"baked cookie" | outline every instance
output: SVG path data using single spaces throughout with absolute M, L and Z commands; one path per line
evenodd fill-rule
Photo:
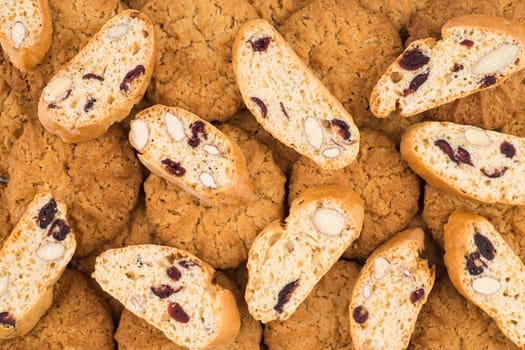
M 180 107 L 192 112 L 207 120 L 225 120 L 235 113 L 242 105 L 242 99 L 236 84 L 231 63 L 231 49 L 234 37 L 240 25 L 248 20 L 258 17 L 255 9 L 245 0 L 230 1 L 226 0 L 202 0 L 190 1 L 150 0 L 140 10 L 155 22 L 158 41 L 158 57 L 150 86 L 147 93 L 151 102 Z
M 283 212 L 284 188 L 285 178 L 274 162 L 270 151 L 241 130 L 225 124 L 218 128 L 239 145 L 244 154 L 251 180 L 254 186 L 257 199 L 247 207 L 242 205 L 229 205 L 211 206 L 203 203 L 195 197 L 155 175 L 150 175 L 144 184 L 148 220 L 155 226 L 157 237 L 163 244 L 187 250 L 209 263 L 216 268 L 235 268 L 247 259 L 248 251 L 256 235 L 269 223 L 282 218 Z
M 265 325 L 264 334 L 264 342 L 272 350 L 307 350 L 330 349 L 349 350 L 353 349 L 350 334 L 348 311 L 351 293 L 359 273 L 359 267 L 355 262 L 339 260 L 320 281 L 297 310 L 288 320 L 283 322 L 273 321 Z
M 357 159 L 350 165 L 343 169 L 335 171 L 328 171 L 320 169 L 311 161 L 304 157 L 295 163 L 291 174 L 289 188 L 289 202 L 296 198 L 305 188 L 326 184 L 343 184 L 349 186 L 360 195 L 365 204 L 365 213 L 363 229 L 360 236 L 347 250 L 343 256 L 347 258 L 365 258 L 378 246 L 404 227 L 417 212 L 420 189 L 419 179 L 402 159 L 393 142 L 381 132 L 364 128 L 361 132 L 361 145 Z
M 123 4 L 131 8 L 139 10 L 150 0 L 121 0 Z
M 90 287 L 86 278 L 79 272 L 67 269 L 55 286 L 52 306 L 31 331 L 26 336 L 0 342 L 0 350 L 27 349 L 91 349 L 110 350 L 114 349 L 113 331 L 114 327 L 108 307 Z
M 117 329 L 115 336 L 119 349 L 126 350 L 152 349 L 153 350 L 182 350 L 187 349 L 172 342 L 161 332 L 140 318 L 134 315 L 129 310 L 124 310 Z M 231 350 L 259 350 L 262 336 L 262 329 L 261 324 L 252 318 L 248 311 L 245 301 L 244 301 L 241 287 L 234 283 L 222 272 L 218 272 L 216 276 L 218 284 L 225 288 L 229 289 L 234 293 L 239 310 L 241 321 L 239 333 L 235 339 L 233 344 L 227 348 Z
M 10 234 L 12 230 L 12 225 L 9 218 L 9 212 L 7 208 L 7 204 L 5 195 L 5 191 L 7 186 L 5 182 L 0 182 L 0 247 L 2 246 L 3 242 Z
M 273 26 L 277 27 L 281 25 L 292 13 L 302 8 L 313 1 L 311 0 L 248 0 L 257 11 L 261 18 L 265 19 L 270 22 Z
M 36 119 L 24 124 L 24 131 L 11 150 L 8 161 L 9 165 L 9 181 L 6 192 L 7 205 L 9 210 L 11 223 L 16 223 L 36 193 L 46 190 L 51 191 L 57 199 L 63 201 L 68 207 L 69 220 L 77 239 L 76 257 L 86 256 L 118 234 L 127 222 L 131 211 L 137 200 L 141 179 L 141 169 L 130 145 L 126 143 L 126 136 L 120 126 L 115 126 L 105 135 L 98 139 L 80 144 L 65 144 L 57 137 L 46 132 Z
M 417 350 L 421 349 L 430 350 L 452 349 L 473 350 L 504 350 L 518 350 L 519 348 L 503 335 L 493 320 L 488 317 L 485 313 L 461 296 L 452 285 L 448 277 L 444 277 L 435 283 L 427 301 L 420 313 L 414 331 L 410 340 L 409 350 Z
M 361 6 L 365 8 L 373 11 L 382 13 L 389 18 L 398 32 L 405 33 L 408 25 L 414 13 L 419 10 L 426 7 L 431 0 L 375 0 L 371 1 L 363 0 L 358 0 Z

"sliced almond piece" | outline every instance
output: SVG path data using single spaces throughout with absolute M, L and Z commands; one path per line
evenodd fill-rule
M 323 141 L 323 136 L 322 127 L 316 119 L 312 117 L 307 117 L 304 122 L 304 132 L 307 140 L 310 145 L 316 149 L 320 149 L 322 145 Z
M 127 34 L 129 27 L 129 25 L 125 23 L 120 23 L 110 28 L 107 33 L 107 36 L 112 39 L 117 39 L 121 38 Z
M 133 146 L 140 152 L 145 147 L 149 140 L 149 130 L 148 126 L 145 121 L 138 119 L 131 122 L 131 141 Z
M 210 144 L 207 144 L 203 145 L 203 150 L 207 153 L 211 155 L 219 155 L 220 153 L 219 149 L 215 146 Z
M 339 148 L 335 147 L 331 148 L 328 148 L 324 150 L 323 149 L 322 155 L 328 158 L 336 158 L 341 155 L 341 151 Z
M 371 294 L 371 289 L 370 285 L 366 284 L 363 288 L 363 297 L 366 299 L 370 298 Z
M 13 26 L 11 30 L 11 38 L 16 49 L 20 48 L 21 45 L 26 35 L 26 28 L 23 22 L 19 21 L 16 21 Z
M 180 119 L 176 117 L 176 116 L 169 112 L 164 113 L 164 118 L 166 126 L 168 133 L 173 139 L 175 141 L 182 141 L 185 137 L 184 128 Z
M 202 184 L 207 187 L 215 189 L 216 187 L 217 189 L 217 185 L 215 181 L 215 180 L 212 175 L 206 172 L 202 172 L 199 176 L 199 179 Z
M 472 288 L 476 291 L 483 294 L 488 295 L 496 293 L 500 288 L 500 282 L 497 280 L 493 278 L 489 277 L 481 277 L 475 280 L 474 280 L 472 284 Z
M 386 271 L 390 266 L 390 264 L 388 260 L 382 257 L 379 257 L 375 259 L 374 264 L 374 276 L 376 279 L 380 279 L 384 277 Z
M 69 93 L 72 87 L 72 80 L 70 77 L 63 75 L 65 76 L 60 76 L 52 80 L 46 87 L 44 91 L 44 95 L 43 100 L 46 102 L 56 102 L 65 98 Z
M 2 275 L 4 276 L 0 276 L 0 295 L 1 295 L 7 290 L 9 283 L 9 276 L 7 275 Z
M 58 243 L 50 243 L 40 247 L 36 253 L 38 257 L 39 257 L 44 260 L 48 261 L 52 261 L 56 260 L 60 258 L 64 255 L 65 249 L 63 245 Z
M 343 215 L 334 209 L 325 208 L 321 208 L 316 210 L 312 218 L 313 225 L 317 230 L 323 234 L 331 236 L 339 235 L 342 232 L 346 225 L 346 221 Z
M 491 142 L 489 137 L 486 131 L 481 129 L 472 127 L 465 130 L 464 135 L 465 139 L 471 144 L 477 146 L 488 146 Z
M 500 47 L 494 50 L 479 60 L 476 64 L 472 70 L 474 74 L 483 75 L 494 73 L 507 66 L 513 62 L 517 56 L 520 48 L 516 45 L 508 44 Z

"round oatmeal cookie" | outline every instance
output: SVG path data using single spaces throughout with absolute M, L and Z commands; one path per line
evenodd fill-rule
M 520 72 L 516 73 L 498 87 L 474 94 L 435 108 L 426 113 L 434 120 L 449 121 L 461 124 L 475 125 L 487 129 L 499 129 L 512 118 L 512 113 L 525 107 L 525 69 Z M 515 21 L 525 21 L 525 5 L 521 2 L 509 0 L 434 0 L 425 8 L 417 12 L 413 17 L 408 29 L 409 37 L 406 44 L 418 39 L 431 37 L 440 38 L 442 25 L 450 19 L 457 16 L 468 14 L 479 14 L 495 16 L 502 16 Z
M 420 191 L 419 179 L 410 169 L 396 149 L 394 142 L 381 132 L 365 128 L 360 130 L 361 136 L 361 144 L 357 159 L 347 167 L 340 170 L 322 170 L 306 157 L 302 157 L 294 164 L 289 185 L 289 204 L 306 188 L 326 184 L 343 184 L 349 186 L 360 195 L 365 204 L 365 212 L 363 228 L 360 236 L 347 250 L 343 256 L 347 258 L 366 258 L 375 248 L 405 227 L 418 210 L 418 202 Z
M 238 143 L 246 158 L 247 168 L 254 186 L 257 199 L 246 206 L 240 205 L 209 205 L 202 202 L 196 197 L 152 174 L 148 178 L 144 184 L 148 220 L 155 226 L 157 237 L 163 244 L 187 250 L 207 262 L 215 268 L 234 268 L 246 261 L 248 251 L 256 235 L 269 223 L 282 219 L 283 209 L 285 177 L 273 160 L 270 150 L 236 127 L 225 124 L 219 127 L 224 133 Z
M 511 350 L 519 348 L 503 335 L 494 321 L 487 316 L 484 312 L 468 301 L 456 291 L 447 276 L 435 283 L 427 301 L 420 312 L 414 331 L 410 340 L 409 350 L 417 350 L 421 349 L 430 350 L 452 349 L 471 350 L 492 350 L 499 349 Z
M 339 260 L 319 282 L 294 314 L 285 322 L 273 321 L 266 324 L 264 331 L 264 343 L 272 350 L 307 350 L 328 349 L 353 350 L 349 327 L 349 302 L 352 290 L 359 274 L 359 265 L 349 261 Z
M 7 82 L 15 91 L 26 99 L 38 102 L 43 88 L 56 71 L 65 64 L 70 61 L 89 40 L 107 21 L 125 8 L 118 0 L 77 0 L 73 1 L 55 0 L 48 0 L 53 22 L 53 29 L 51 45 L 46 55 L 36 67 L 27 73 L 22 73 L 11 64 L 7 64 L 5 72 Z
M 278 27 L 294 12 L 302 8 L 314 0 L 248 0 L 256 9 L 259 14 L 261 18 L 265 19 L 270 22 L 273 26 Z
M 114 349 L 113 331 L 114 327 L 108 307 L 89 286 L 88 281 L 81 273 L 73 270 L 66 269 L 54 288 L 53 304 L 32 330 L 25 336 L 8 340 L 0 341 L 0 350 L 27 349 L 86 349 L 109 350 Z
M 95 140 L 78 144 L 66 144 L 57 137 L 46 132 L 37 120 L 32 120 L 24 125 L 23 133 L 15 143 L 8 158 L 8 166 L 9 180 L 6 192 L 6 200 L 12 225 L 17 222 L 34 196 L 40 191 L 49 190 L 58 199 L 66 203 L 68 210 L 68 218 L 77 241 L 76 257 L 87 256 L 116 236 L 127 223 L 132 209 L 136 203 L 142 178 L 140 165 L 131 147 L 127 142 L 127 136 L 120 126 L 116 125 L 105 135 Z
M 190 1 L 150 0 L 141 10 L 155 23 L 158 46 L 158 54 L 155 68 L 147 94 L 151 101 L 155 103 L 184 108 L 196 114 L 207 121 L 216 120 L 225 120 L 235 113 L 242 104 L 242 99 L 236 83 L 231 62 L 231 50 L 234 37 L 238 29 L 244 22 L 258 17 L 256 10 L 245 0 L 200 0 Z
M 358 0 L 361 6 L 373 11 L 382 13 L 389 18 L 398 32 L 405 32 L 411 18 L 416 11 L 426 7 L 431 0 Z
M 118 344 L 118 348 L 122 350 L 148 349 L 157 350 L 182 350 L 187 349 L 174 343 L 164 336 L 162 332 L 127 310 L 124 310 L 117 330 L 115 334 L 115 338 Z M 216 273 L 217 283 L 223 287 L 229 289 L 234 293 L 237 303 L 241 320 L 241 326 L 238 334 L 233 343 L 227 348 L 230 350 L 259 350 L 262 336 L 262 327 L 260 323 L 251 317 L 243 296 L 243 289 L 233 282 L 222 272 Z

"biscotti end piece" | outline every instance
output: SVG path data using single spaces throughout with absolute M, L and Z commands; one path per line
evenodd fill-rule
M 242 202 L 247 203 L 255 199 L 253 185 L 250 180 L 245 158 L 239 146 L 211 124 L 194 114 L 180 108 L 156 105 L 138 113 L 132 122 L 129 137 L 130 142 L 139 153 L 139 159 L 149 170 L 168 181 L 177 185 L 206 202 L 217 203 L 229 203 Z
M 258 19 L 245 23 L 240 29 L 236 37 L 233 48 L 233 67 L 239 88 L 247 107 L 264 129 L 281 142 L 315 161 L 322 169 L 340 169 L 350 164 L 357 157 L 359 146 L 359 132 L 352 117 L 302 61 L 281 36 L 266 20 Z
M 123 304 L 128 310 L 163 332 L 171 340 L 179 345 L 192 349 L 210 349 L 231 344 L 239 331 L 240 325 L 240 318 L 237 306 L 232 292 L 217 285 L 213 281 L 215 271 L 211 266 L 185 251 L 170 247 L 155 245 L 138 245 L 108 250 L 97 257 L 93 276 L 103 289 Z
M 525 266 L 488 220 L 483 217 L 463 211 L 455 211 L 450 216 L 444 228 L 444 244 L 445 250 L 444 261 L 450 278 L 454 286 L 461 294 L 483 310 L 495 321 L 503 333 L 519 347 L 525 347 L 525 271 Z
M 370 107 L 373 114 L 384 119 L 398 108 L 401 116 L 411 116 L 482 90 L 495 87 L 504 82 L 509 76 L 525 68 L 525 25 L 511 22 L 505 18 L 477 15 L 467 15 L 450 20 L 442 28 L 442 39 L 438 41 L 431 38 L 423 39 L 412 42 L 379 80 L 372 92 L 370 99 Z
M 152 76 L 156 54 L 156 41 L 154 27 L 148 16 L 135 10 L 125 10 L 109 20 L 78 54 L 63 68 L 54 75 L 43 90 L 38 104 L 38 117 L 46 130 L 61 137 L 64 141 L 70 143 L 86 141 L 102 136 L 112 124 L 121 120 L 128 116 L 134 104 L 139 102 L 143 96 Z
M 473 126 L 463 125 L 447 122 L 424 122 L 412 126 L 402 137 L 400 147 L 401 155 L 412 169 L 429 183 L 444 190 L 475 200 L 488 203 L 497 203 L 521 205 L 525 203 L 525 162 L 520 158 L 525 156 L 525 139 L 511 135 L 482 129 Z
M 73 255 L 76 247 L 76 240 L 66 220 L 67 209 L 65 205 L 57 201 L 48 193 L 42 193 L 35 197 L 20 220 L 4 243 L 0 253 L 0 339 L 7 339 L 25 335 L 31 330 L 42 316 L 51 306 L 53 294 L 53 286 L 60 277 Z
M 5 0 L 0 8 L 0 43 L 4 52 L 15 67 L 24 72 L 28 71 L 38 64 L 46 54 L 51 44 L 52 32 L 52 21 L 49 7 L 48 0 Z
M 410 337 L 414 329 L 419 312 L 426 301 L 434 284 L 435 270 L 432 262 L 422 256 L 424 245 L 424 234 L 422 228 L 412 228 L 399 233 L 374 251 L 368 259 L 360 274 L 353 290 L 349 309 L 350 315 L 350 329 L 353 345 L 355 350 L 386 349 L 405 349 L 408 345 Z
M 285 321 L 294 313 L 318 282 L 323 277 L 351 243 L 359 237 L 362 228 L 364 213 L 363 203 L 360 197 L 348 187 L 331 185 L 318 187 L 306 190 L 292 203 L 289 215 L 284 226 L 278 221 L 267 226 L 256 238 L 250 249 L 247 265 L 249 276 L 245 296 L 250 314 L 256 319 L 265 323 L 275 320 Z

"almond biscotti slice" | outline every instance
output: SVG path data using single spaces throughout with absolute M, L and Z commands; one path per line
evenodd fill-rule
M 434 284 L 435 270 L 432 263 L 421 255 L 424 248 L 424 234 L 421 228 L 412 228 L 399 233 L 374 251 L 367 260 L 353 289 L 350 305 L 350 329 L 354 350 L 370 350 L 379 349 L 386 350 L 403 349 L 407 347 L 419 313 L 426 301 Z
M 463 211 L 455 211 L 450 216 L 447 223 L 444 227 L 444 245 L 445 251 L 444 260 L 450 279 L 458 292 L 486 312 L 496 323 L 504 334 L 517 345 L 523 348 L 525 344 L 525 266 L 488 220 L 483 217 Z
M 4 52 L 15 67 L 24 72 L 28 71 L 38 64 L 46 54 L 51 44 L 52 32 L 52 21 L 49 7 L 48 0 L 3 0 L 0 10 L 0 43 Z
M 129 135 L 130 142 L 139 153 L 138 158 L 149 170 L 168 181 L 177 185 L 206 202 L 228 202 L 232 203 L 238 201 L 248 202 L 254 199 L 254 190 L 247 171 L 245 158 L 239 146 L 211 124 L 194 114 L 180 108 L 157 105 L 139 112 L 131 122 L 131 129 Z
M 445 122 L 424 122 L 412 126 L 402 137 L 400 147 L 401 155 L 412 169 L 432 185 L 459 195 L 486 203 L 525 204 L 525 161 L 520 157 L 525 156 L 525 139 L 511 135 L 482 129 L 476 127 Z
M 96 138 L 104 134 L 111 125 L 127 117 L 133 106 L 142 98 L 149 83 L 154 67 L 156 52 L 156 42 L 153 24 L 147 16 L 135 10 L 126 10 L 110 19 L 77 55 L 63 68 L 54 75 L 43 90 L 38 104 L 38 117 L 48 132 L 58 135 L 66 142 L 80 142 Z
M 166 246 L 152 245 L 136 245 L 117 249 L 108 250 L 97 257 L 94 271 L 92 275 L 104 290 L 123 304 L 128 310 L 163 332 L 171 340 L 179 345 L 192 349 L 214 349 L 222 346 L 226 347 L 233 342 L 240 328 L 240 318 L 237 306 L 232 292 L 217 285 L 213 282 L 215 270 L 211 266 L 185 251 Z
M 423 39 L 412 42 L 396 61 L 392 63 L 373 89 L 370 99 L 370 107 L 373 114 L 384 119 L 398 108 L 401 116 L 411 116 L 485 89 L 495 87 L 503 82 L 512 74 L 519 71 L 525 67 L 525 24 L 512 22 L 504 18 L 480 15 L 467 15 L 451 19 L 442 28 L 442 39 L 438 41 L 432 38 Z
M 27 210 L 4 243 L 0 253 L 0 339 L 7 339 L 27 334 L 49 308 L 52 302 L 54 284 L 59 279 L 74 253 L 76 246 L 76 240 L 66 220 L 67 209 L 65 205 L 53 199 L 52 195 L 47 193 L 37 194 L 29 205 Z
M 284 226 L 278 221 L 271 223 L 258 235 L 250 248 L 247 265 L 249 276 L 245 296 L 250 314 L 256 319 L 265 323 L 275 320 L 286 320 L 294 313 L 319 281 L 339 258 L 350 244 L 360 235 L 364 216 L 364 209 L 362 199 L 352 189 L 342 186 L 328 185 L 305 190 L 292 204 Z
M 298 152 L 312 159 L 323 169 L 339 169 L 348 165 L 356 158 L 359 147 L 359 132 L 351 116 L 338 101 L 300 59 L 277 31 L 265 20 L 259 19 L 248 22 L 241 27 L 236 37 L 233 48 L 233 67 L 239 88 L 247 107 L 265 129 L 277 139 Z

